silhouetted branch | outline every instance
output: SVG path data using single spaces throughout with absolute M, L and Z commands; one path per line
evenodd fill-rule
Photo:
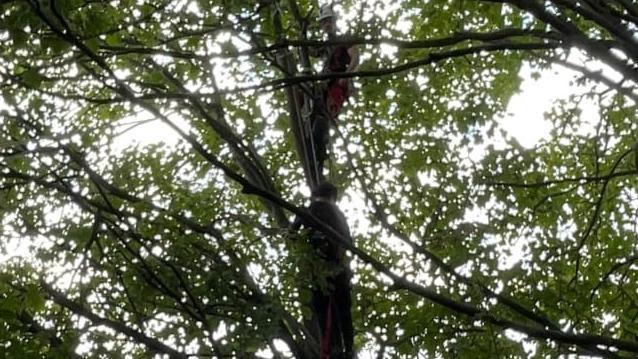
M 81 304 L 68 299 L 64 294 L 56 290 L 45 282 L 41 282 L 41 286 L 48 295 L 50 299 L 59 305 L 71 311 L 75 314 L 86 318 L 91 321 L 94 325 L 103 325 L 117 332 L 132 338 L 137 342 L 145 345 L 150 349 L 158 353 L 165 354 L 172 358 L 182 359 L 187 359 L 189 356 L 176 350 L 157 340 L 147 336 L 141 332 L 131 328 L 120 322 L 110 319 L 102 317 L 94 313 Z

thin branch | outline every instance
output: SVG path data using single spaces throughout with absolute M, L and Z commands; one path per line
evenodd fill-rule
M 614 173 L 625 157 L 634 152 L 635 144 L 627 150 L 616 160 L 603 184 L 595 206 L 594 212 L 585 231 L 580 239 L 576 249 L 577 257 L 575 267 L 575 272 L 569 283 L 570 284 L 574 283 L 578 276 L 581 262 L 581 256 L 580 251 L 585 244 L 587 239 L 591 233 L 598 219 L 602 206 L 602 204 L 607 187 L 613 177 L 609 176 Z
M 630 265 L 637 261 L 638 261 L 638 255 L 627 258 L 624 260 L 613 265 L 605 274 L 591 291 L 589 299 L 591 302 L 599 288 L 605 283 L 612 274 L 624 266 Z
M 480 183 L 489 186 L 502 186 L 516 188 L 540 188 L 558 184 L 575 183 L 587 184 L 588 183 L 606 181 L 619 177 L 638 175 L 638 169 L 634 169 L 632 170 L 628 170 L 615 172 L 611 172 L 606 175 L 598 176 L 587 176 L 581 177 L 550 180 L 529 183 L 486 181 Z
M 635 87 L 629 88 L 621 86 L 624 82 L 624 78 L 619 82 L 615 82 L 611 79 L 603 74 L 602 70 L 597 71 L 593 71 L 584 66 L 579 65 L 563 60 L 558 59 L 553 62 L 570 69 L 581 73 L 592 80 L 596 81 L 605 85 L 611 89 L 615 89 L 617 92 L 622 94 L 626 96 L 634 101 L 638 103 L 638 93 L 634 92 Z
M 120 322 L 110 319 L 101 317 L 88 309 L 84 305 L 75 302 L 67 298 L 63 293 L 58 291 L 45 282 L 41 282 L 41 286 L 48 295 L 50 299 L 59 305 L 71 311 L 75 314 L 86 318 L 91 321 L 94 325 L 103 325 L 108 327 L 117 332 L 132 338 L 137 342 L 145 345 L 154 352 L 166 354 L 171 358 L 182 359 L 187 359 L 189 356 L 176 350 L 157 340 L 147 336 L 141 332 L 131 328 Z

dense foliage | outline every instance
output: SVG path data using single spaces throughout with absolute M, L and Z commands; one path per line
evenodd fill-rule
M 318 3 L 305 1 L 90 0 L 0 0 L 0 253 L 5 260 L 0 266 L 0 358 L 142 358 L 165 354 L 171 357 L 302 356 L 310 274 L 319 268 L 303 236 L 286 229 L 294 214 L 303 215 L 308 193 L 291 134 L 286 89 L 299 83 L 325 81 L 321 76 L 286 72 L 277 62 L 283 55 L 296 60 L 298 46 L 318 46 L 322 38 L 315 23 Z M 490 358 L 524 357 L 553 358 L 572 353 L 608 357 L 635 357 L 638 352 L 638 226 L 636 85 L 638 81 L 638 5 L 632 0 L 344 1 L 335 4 L 342 16 L 338 25 L 359 48 L 363 62 L 353 77 L 357 91 L 341 115 L 330 164 L 331 178 L 344 192 L 340 204 L 348 216 L 356 242 L 352 254 L 355 339 L 361 357 Z M 512 96 L 519 90 L 523 65 L 537 75 L 549 68 L 575 70 L 572 91 L 546 111 L 551 133 L 529 149 L 504 132 L 500 121 Z M 582 112 L 584 102 L 599 113 Z M 130 144 L 131 132 L 144 141 Z

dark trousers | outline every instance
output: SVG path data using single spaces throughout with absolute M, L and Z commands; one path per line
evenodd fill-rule
M 328 279 L 328 283 L 330 287 L 328 294 L 319 290 L 314 290 L 312 294 L 312 306 L 319 324 L 321 335 L 321 345 L 322 349 L 327 346 L 326 340 L 330 341 L 329 346 L 331 350 L 328 354 L 329 358 L 341 359 L 344 358 L 351 359 L 353 356 L 353 338 L 354 334 L 352 325 L 350 283 L 350 273 L 348 268 L 337 275 Z M 331 331 L 327 337 L 327 330 Z
M 312 139 L 314 147 L 314 153 L 312 154 L 316 160 L 320 179 L 323 179 L 323 173 L 324 163 L 328 158 L 328 148 L 330 137 L 330 121 L 324 108 L 320 108 L 312 113 L 312 120 L 311 124 L 312 128 Z

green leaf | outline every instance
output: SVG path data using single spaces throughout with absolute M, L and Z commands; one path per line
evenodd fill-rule
M 26 309 L 32 312 L 38 312 L 43 310 L 45 305 L 45 300 L 42 294 L 39 290 L 37 286 L 33 285 L 28 286 L 24 296 L 24 304 Z
M 122 39 L 120 35 L 116 34 L 110 34 L 106 36 L 105 41 L 109 46 L 118 46 L 122 44 Z
M 25 47 L 27 45 L 28 35 L 28 34 L 23 31 L 19 29 L 14 29 L 10 31 L 10 36 L 13 41 L 13 45 L 19 48 Z
M 100 46 L 99 41 L 98 39 L 90 39 L 84 43 L 86 47 L 92 51 L 93 53 L 97 53 L 97 50 L 98 52 Z
M 54 55 L 59 55 L 69 49 L 70 45 L 67 41 L 56 36 L 52 36 L 47 38 L 43 41 L 44 46 L 50 49 Z
M 39 88 L 41 84 L 44 79 L 44 77 L 39 74 L 37 70 L 31 69 L 20 74 L 20 76 L 25 83 L 26 84 L 31 87 L 35 88 Z

